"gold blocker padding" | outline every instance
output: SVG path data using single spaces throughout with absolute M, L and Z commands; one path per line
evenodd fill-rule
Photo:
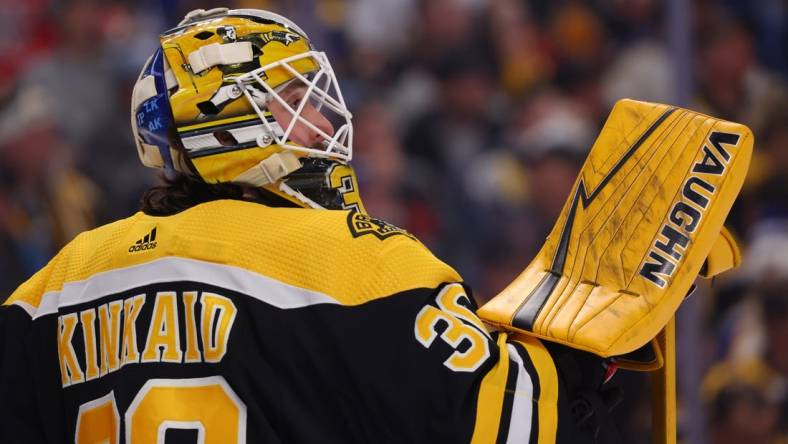
M 478 310 L 482 319 L 505 330 L 521 332 L 607 357 L 629 353 L 639 348 L 655 337 L 673 315 L 716 244 L 714 272 L 736 262 L 735 242 L 722 231 L 724 221 L 744 181 L 753 146 L 753 135 L 747 127 L 676 107 L 624 99 L 616 103 L 580 172 L 573 189 L 553 229 L 536 258 L 508 287 Z

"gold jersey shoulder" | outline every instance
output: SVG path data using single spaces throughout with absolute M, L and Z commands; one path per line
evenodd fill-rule
M 17 302 L 37 308 L 43 294 L 62 290 L 64 284 L 86 280 L 95 275 L 144 264 L 164 257 L 178 257 L 232 266 L 265 276 L 293 286 L 325 294 L 345 305 L 356 305 L 415 288 L 435 288 L 443 282 L 457 282 L 462 279 L 453 269 L 438 259 L 412 235 L 401 229 L 368 216 L 342 211 L 321 211 L 291 208 L 273 208 L 249 202 L 223 200 L 202 204 L 172 216 L 158 217 L 138 213 L 128 218 L 81 234 L 56 255 L 48 265 L 17 289 L 5 304 Z

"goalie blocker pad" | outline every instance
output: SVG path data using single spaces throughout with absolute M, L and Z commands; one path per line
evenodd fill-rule
M 528 334 L 607 357 L 623 355 L 635 351 L 653 339 L 672 317 L 709 257 L 704 274 L 710 277 L 736 265 L 739 259 L 735 241 L 723 228 L 723 223 L 744 181 L 753 146 L 753 135 L 747 127 L 680 108 L 625 99 L 617 102 L 587 158 L 556 224 L 536 258 L 508 287 L 482 307 L 478 313 L 482 319 L 502 329 Z

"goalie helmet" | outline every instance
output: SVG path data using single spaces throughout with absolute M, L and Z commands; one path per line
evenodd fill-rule
M 302 207 L 364 210 L 358 197 L 355 174 L 348 164 L 352 157 L 352 117 L 346 106 L 333 71 L 325 53 L 314 50 L 306 33 L 285 17 L 262 10 L 217 8 L 190 12 L 179 25 L 160 36 L 160 46 L 145 64 L 132 93 L 132 126 L 139 156 L 145 166 L 164 169 L 168 175 L 179 173 L 197 176 L 207 183 L 233 183 L 263 188 Z M 309 146 L 295 142 L 291 137 L 299 124 L 316 136 L 317 142 Z M 304 90 L 303 98 L 295 103 L 280 94 L 294 83 Z M 337 129 L 332 131 L 309 120 L 306 109 L 317 111 Z M 274 102 L 289 115 L 283 122 L 277 121 L 268 108 Z

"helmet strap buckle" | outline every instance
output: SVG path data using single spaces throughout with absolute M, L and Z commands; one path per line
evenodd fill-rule
M 298 170 L 302 166 L 297 156 L 291 152 L 282 152 L 273 154 L 256 165 L 233 179 L 233 182 L 238 182 L 245 183 L 258 187 L 274 183 L 294 171 Z

